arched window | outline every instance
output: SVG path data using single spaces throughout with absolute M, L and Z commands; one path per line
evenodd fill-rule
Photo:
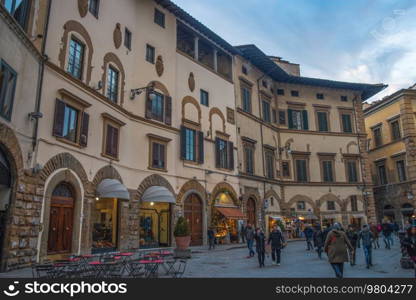
M 66 183 L 60 183 L 53 191 L 52 196 L 59 197 L 64 197 L 71 198 L 73 197 L 72 188 Z

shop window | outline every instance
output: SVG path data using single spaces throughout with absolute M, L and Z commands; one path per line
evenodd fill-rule
M 358 176 L 357 165 L 357 161 L 355 160 L 348 160 L 346 161 L 347 171 L 347 179 L 349 183 L 354 183 L 358 182 Z
M 263 121 L 269 123 L 271 122 L 270 109 L 270 102 L 267 100 L 262 100 L 262 109 Z
M 318 131 L 323 132 L 327 132 L 329 131 L 328 118 L 328 112 L 324 111 L 318 111 L 317 114 L 318 127 Z
M 200 92 L 200 102 L 201 104 L 206 106 L 209 107 L 209 93 L 206 91 L 201 89 Z
M 178 21 L 177 26 L 177 49 L 191 57 L 192 59 L 195 58 L 195 36 L 193 32 L 180 23 Z
M 155 62 L 155 48 L 152 46 L 148 44 L 146 46 L 146 61 L 151 63 L 154 64 Z
M 131 31 L 127 28 L 125 28 L 124 43 L 125 47 L 129 50 L 131 50 L 132 46 L 132 35 Z
M 308 175 L 307 160 L 305 159 L 296 159 L 295 162 L 296 178 L 297 182 L 307 182 L 308 180 Z
M 170 226 L 171 222 L 171 206 L 169 203 L 149 202 L 143 202 L 140 206 L 139 214 L 140 230 L 140 248 L 151 248 L 168 247 L 170 244 L 170 238 L 171 230 Z
M 31 2 L 30 0 L 1 0 L 1 3 L 4 7 L 23 29 L 26 30 L 27 26 L 27 22 L 29 18 Z
M 89 12 L 94 16 L 97 18 L 98 18 L 99 14 L 100 0 L 89 0 Z
M 392 141 L 396 141 L 401 139 L 401 137 L 400 124 L 398 119 L 394 120 L 395 121 L 390 122 L 391 130 Z
M 16 83 L 17 74 L 3 59 L 0 62 L 0 115 L 7 120 L 11 120 L 12 111 L 14 102 L 14 98 Z
M 232 58 L 227 54 L 219 50 L 217 52 L 217 72 L 227 78 L 230 79 L 232 78 Z
M 70 41 L 69 48 L 68 62 L 67 71 L 72 76 L 76 78 L 81 80 L 82 78 L 83 67 L 84 59 L 85 45 L 73 36 Z
M 358 205 L 357 196 L 352 196 L 350 197 L 351 207 L 351 211 L 356 212 L 358 211 Z
M 327 201 L 327 210 L 333 210 L 331 211 L 335 210 L 335 202 L 333 201 Z
M 233 170 L 234 168 L 234 147 L 232 142 L 226 141 L 222 139 L 217 137 L 215 140 L 216 158 L 216 168 Z
M 288 109 L 288 123 L 289 129 L 304 130 L 308 130 L 308 114 L 306 110 L 296 110 Z
M 212 69 L 214 69 L 214 47 L 210 44 L 204 40 L 200 38 L 198 41 L 198 61 L 205 65 L 206 66 Z
M 274 155 L 274 151 L 269 150 L 265 150 L 265 155 L 266 173 L 266 177 L 270 179 L 276 178 L 275 177 L 275 170 L 274 163 L 275 159 Z
M 119 81 L 119 72 L 114 67 L 110 66 L 108 67 L 107 76 L 107 98 L 111 100 L 112 102 L 117 103 L 118 99 Z
M 204 132 L 188 128 L 184 126 L 181 126 L 181 159 L 188 161 L 197 162 L 200 164 L 204 163 Z
M 93 253 L 100 253 L 107 252 L 117 250 L 118 238 L 118 199 L 108 198 L 99 198 L 95 203 L 92 216 L 93 216 L 92 250 Z
M 241 90 L 242 98 L 242 107 L 243 111 L 250 113 L 251 113 L 251 89 L 245 86 L 242 86 Z
M 352 133 L 352 115 L 350 114 L 341 114 L 342 132 L 347 133 Z
M 299 211 L 305 211 L 306 209 L 306 205 L 305 201 L 298 201 L 297 204 L 296 209 Z
M 164 28 L 165 28 L 165 14 L 159 10 L 155 8 L 154 15 L 154 23 L 155 23 Z
M 403 182 L 407 180 L 406 171 L 405 161 L 403 160 L 399 160 L 397 161 L 396 162 L 396 166 L 399 182 Z

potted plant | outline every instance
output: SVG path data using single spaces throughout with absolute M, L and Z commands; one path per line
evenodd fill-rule
M 174 235 L 177 247 L 180 250 L 185 250 L 189 247 L 191 239 L 189 226 L 187 220 L 183 217 L 179 217 L 175 226 L 174 233 Z

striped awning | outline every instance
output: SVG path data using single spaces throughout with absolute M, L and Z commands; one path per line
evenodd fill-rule
M 247 219 L 240 209 L 236 208 L 228 207 L 216 207 L 217 210 L 225 217 L 229 219 L 235 219 L 240 220 Z
M 97 193 L 99 198 L 113 198 L 129 200 L 130 199 L 130 195 L 126 187 L 116 179 L 105 179 L 98 185 L 97 189 Z
M 144 193 L 141 200 L 144 202 L 150 202 L 169 203 L 176 203 L 175 197 L 174 196 L 166 187 L 160 186 L 152 186 L 147 189 Z

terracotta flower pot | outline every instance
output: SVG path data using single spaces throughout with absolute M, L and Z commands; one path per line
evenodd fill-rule
M 175 237 L 175 238 L 177 249 L 181 250 L 185 250 L 189 248 L 191 240 L 191 236 L 185 236 L 183 237 Z

